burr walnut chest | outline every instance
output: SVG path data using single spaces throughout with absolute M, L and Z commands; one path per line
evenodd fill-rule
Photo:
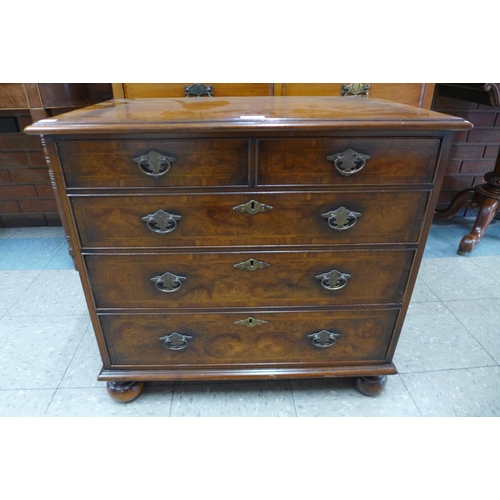
M 118 401 L 130 401 L 139 395 L 145 381 L 203 380 L 311 377 L 353 377 L 360 392 L 374 395 L 383 388 L 387 375 L 397 373 L 392 360 L 412 293 L 437 198 L 452 131 L 472 127 L 467 121 L 418 108 L 364 97 L 262 97 L 216 98 L 127 99 L 110 101 L 35 123 L 26 132 L 41 135 L 54 177 L 103 362 L 99 380 L 108 381 L 108 393 Z

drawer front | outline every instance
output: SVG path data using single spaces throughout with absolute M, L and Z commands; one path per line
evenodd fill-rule
M 410 250 L 345 251 L 224 253 L 113 255 L 87 255 L 86 260 L 98 308 L 188 308 L 318 306 L 390 303 L 397 304 L 401 302 L 414 253 Z
M 241 186 L 248 185 L 249 165 L 249 144 L 247 140 L 229 139 L 219 140 L 180 140 L 148 141 L 144 140 L 116 141 L 104 141 L 58 142 L 58 148 L 68 187 L 168 187 Z
M 331 185 L 340 186 L 358 184 L 368 185 L 429 183 L 433 181 L 440 141 L 432 138 L 351 138 L 335 139 L 308 139 L 258 140 L 258 184 L 264 186 L 305 185 Z
M 423 105 L 423 97 L 426 86 L 433 86 L 429 84 L 415 83 L 372 83 L 368 91 L 370 99 L 383 99 L 419 107 Z M 286 83 L 282 85 L 282 95 L 291 96 L 339 96 L 343 95 L 343 84 L 339 83 Z
M 142 315 L 104 315 L 100 318 L 112 365 L 159 366 L 246 364 L 258 363 L 281 364 L 308 364 L 384 361 L 398 310 L 370 310 L 360 311 L 282 312 L 278 313 L 256 312 L 251 316 L 247 313 Z M 256 325 L 252 327 L 246 326 L 250 318 Z
M 185 85 L 189 87 L 193 85 L 192 83 L 157 83 L 153 84 L 149 83 L 145 84 L 135 83 L 123 83 L 124 95 L 127 98 L 179 98 L 186 97 Z M 273 95 L 273 84 L 267 83 L 219 83 L 211 84 L 207 83 L 203 85 L 212 86 L 210 94 L 214 97 L 227 97 L 266 96 Z
M 422 191 L 386 192 L 322 192 L 268 193 L 154 196 L 72 196 L 72 205 L 77 220 L 83 247 L 95 248 L 114 247 L 197 247 L 218 246 L 289 245 L 418 242 L 421 226 L 421 222 L 427 206 L 428 193 Z M 252 202 L 255 211 L 258 203 L 267 206 L 267 210 L 252 214 Z

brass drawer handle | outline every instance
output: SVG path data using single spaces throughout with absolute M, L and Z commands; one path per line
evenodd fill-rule
M 359 153 L 350 148 L 341 152 L 327 157 L 326 159 L 334 164 L 336 171 L 343 176 L 349 176 L 361 171 L 365 167 L 366 163 L 370 158 L 370 156 L 365 154 Z
M 176 159 L 175 157 L 167 156 L 153 150 L 148 153 L 132 159 L 137 163 L 141 172 L 150 177 L 157 179 L 165 175 L 170 169 L 171 165 Z
M 175 230 L 177 226 L 177 221 L 181 220 L 183 216 L 168 213 L 163 210 L 159 210 L 153 214 L 150 214 L 141 218 L 141 221 L 145 222 L 148 228 L 152 231 L 159 234 L 166 234 L 171 232 Z
M 332 270 L 332 271 L 315 276 L 315 279 L 321 280 L 321 284 L 325 289 L 332 290 L 338 290 L 346 286 L 351 275 L 336 270 Z
M 343 231 L 348 229 L 354 226 L 359 218 L 363 214 L 356 212 L 352 211 L 342 206 L 335 210 L 322 214 L 320 215 L 327 219 L 328 225 L 330 228 L 336 231 Z
M 326 330 L 321 330 L 323 331 L 313 333 L 306 336 L 311 339 L 314 346 L 324 348 L 329 347 L 335 344 L 340 334 L 334 332 L 330 332 Z
M 169 272 L 163 273 L 163 275 L 151 278 L 150 281 L 154 282 L 156 288 L 161 292 L 170 293 L 178 291 L 182 287 L 182 283 L 188 279 L 182 276 L 178 276 Z
M 185 97 L 195 96 L 200 98 L 203 94 L 213 98 L 213 86 L 211 85 L 207 86 L 200 83 L 196 83 L 190 86 L 186 85 L 184 87 L 185 93 Z
M 256 213 L 268 211 L 273 209 L 273 207 L 269 205 L 263 204 L 255 200 L 251 200 L 246 203 L 233 207 L 233 210 L 237 211 L 241 213 L 247 213 L 253 215 L 258 214 Z
M 193 337 L 191 336 L 181 334 L 177 332 L 173 332 L 172 334 L 166 335 L 158 339 L 163 342 L 163 346 L 168 349 L 173 350 L 181 350 L 187 347 L 188 343 Z
M 246 261 L 235 264 L 234 263 L 234 267 L 242 270 L 255 271 L 259 269 L 263 269 L 267 267 L 270 267 L 270 264 L 256 259 L 251 258 Z

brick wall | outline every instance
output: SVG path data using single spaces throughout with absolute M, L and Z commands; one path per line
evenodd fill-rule
M 459 116 L 471 122 L 475 127 L 469 131 L 455 133 L 445 176 L 438 203 L 438 208 L 445 208 L 449 203 L 453 195 L 463 189 L 484 183 L 484 174 L 493 170 L 500 146 L 500 110 L 487 106 L 442 96 L 436 96 L 432 108 L 437 111 L 452 115 Z M 457 215 L 467 215 L 467 211 L 462 209 Z
M 57 225 L 61 224 L 39 137 L 26 135 L 21 131 L 32 122 L 29 111 L 2 113 L 2 116 L 16 117 L 20 132 L 16 133 L 0 133 L 0 227 L 12 227 Z

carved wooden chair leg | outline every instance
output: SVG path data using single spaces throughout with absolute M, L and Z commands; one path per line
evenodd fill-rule
M 475 222 L 470 234 L 463 237 L 459 245 L 458 254 L 462 255 L 473 250 L 481 240 L 495 215 L 500 208 L 500 199 L 495 199 L 481 195 L 476 193 L 475 199 L 479 205 L 479 211 Z
M 475 192 L 475 188 L 468 188 L 456 194 L 451 201 L 449 206 L 444 209 L 436 210 L 435 213 L 434 218 L 438 220 L 442 220 L 451 218 L 454 215 L 460 210 L 464 208 L 468 207 L 473 204 L 473 201 Z

